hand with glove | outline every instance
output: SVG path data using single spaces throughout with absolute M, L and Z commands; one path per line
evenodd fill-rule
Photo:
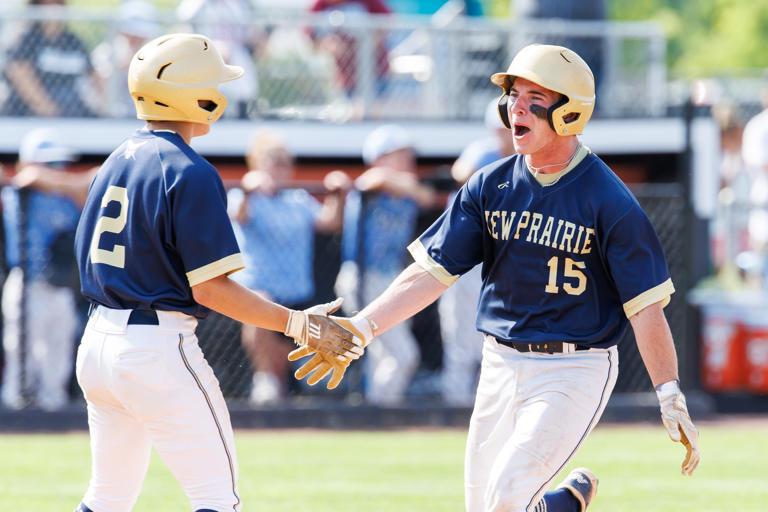
M 672 380 L 656 387 L 656 392 L 659 399 L 662 421 L 672 441 L 682 443 L 686 449 L 686 456 L 682 464 L 682 474 L 691 476 L 696 469 L 700 460 L 700 454 L 698 442 L 698 431 L 693 424 L 687 409 L 685 397 L 681 391 L 677 380 Z
M 304 355 L 314 352 L 322 353 L 341 362 L 357 359 L 364 353 L 359 337 L 355 340 L 354 333 L 344 328 L 327 316 L 341 307 L 343 299 L 339 298 L 332 302 L 314 306 L 303 311 L 291 311 L 284 333 L 293 339 L 301 348 L 311 350 Z
M 333 372 L 327 385 L 327 389 L 334 389 L 339 385 L 351 360 L 358 357 L 344 359 L 322 350 L 315 350 L 306 346 L 292 351 L 287 358 L 292 361 L 314 354 L 312 358 L 301 366 L 295 373 L 295 378 L 300 380 L 309 375 L 306 383 L 313 385 L 323 379 L 328 373 Z M 361 350 L 373 340 L 376 327 L 374 323 L 361 315 L 357 315 L 351 318 L 331 316 L 330 320 L 347 331 L 353 334 L 355 343 Z

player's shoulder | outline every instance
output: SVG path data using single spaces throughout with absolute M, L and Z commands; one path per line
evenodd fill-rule
M 498 186 L 498 184 L 508 181 L 522 157 L 514 153 L 513 155 L 496 160 L 488 164 L 481 168 L 472 175 L 467 182 L 467 188 L 479 191 L 489 186 Z
M 580 165 L 584 167 L 580 177 L 583 187 L 588 189 L 597 194 L 612 198 L 616 201 L 624 201 L 635 202 L 634 196 L 626 185 L 612 169 L 597 155 L 589 151 Z
M 178 133 L 168 130 L 139 130 L 134 136 L 132 144 L 146 144 L 146 150 L 155 153 L 160 162 L 165 173 L 185 175 L 190 176 L 218 174 L 215 168 L 201 155 L 189 146 Z
M 590 152 L 581 163 L 585 166 L 578 179 L 573 182 L 577 184 L 577 190 L 573 191 L 592 205 L 598 216 L 607 225 L 611 225 L 630 212 L 641 214 L 642 208 L 634 195 L 628 187 L 605 162 L 596 155 Z

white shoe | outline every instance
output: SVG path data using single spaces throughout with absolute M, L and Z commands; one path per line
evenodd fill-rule
M 49 412 L 57 411 L 63 409 L 68 403 L 68 398 L 64 392 L 42 396 L 38 396 L 37 401 L 38 406 L 43 410 Z
M 258 405 L 265 405 L 277 403 L 282 400 L 282 391 L 278 379 L 274 374 L 266 372 L 255 372 L 252 381 L 252 388 L 250 396 L 251 403 Z
M 25 407 L 25 401 L 18 395 L 14 395 L 3 393 L 2 398 L 2 404 L 5 408 L 13 410 L 19 410 Z

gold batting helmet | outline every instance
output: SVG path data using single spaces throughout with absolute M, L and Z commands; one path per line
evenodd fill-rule
M 217 89 L 218 84 L 240 77 L 243 73 L 242 68 L 225 64 L 218 50 L 207 37 L 197 34 L 169 34 L 154 39 L 143 46 L 133 57 L 128 70 L 128 87 L 135 104 L 138 119 L 165 121 L 183 121 L 210 124 L 218 120 L 226 108 L 227 100 Z
M 491 82 L 505 90 L 499 101 L 499 115 L 507 128 L 511 128 L 507 111 L 507 102 L 509 98 L 509 91 L 516 77 L 521 77 L 547 89 L 560 93 L 564 98 L 548 109 L 549 124 L 556 133 L 563 136 L 581 134 L 593 112 L 595 103 L 595 86 L 593 73 L 586 62 L 578 54 L 563 46 L 533 44 L 520 49 L 505 73 L 497 73 L 491 76 Z

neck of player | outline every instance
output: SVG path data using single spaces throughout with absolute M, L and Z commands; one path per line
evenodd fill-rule
M 525 155 L 525 159 L 528 166 L 534 173 L 550 174 L 559 172 L 567 168 L 575 156 L 579 148 L 580 143 L 576 136 L 558 136 L 552 142 L 530 154 Z
M 175 132 L 182 137 L 187 144 L 190 144 L 192 138 L 207 134 L 210 130 L 210 126 L 205 124 L 182 121 L 147 121 L 146 128 L 153 131 L 160 130 L 166 130 Z

